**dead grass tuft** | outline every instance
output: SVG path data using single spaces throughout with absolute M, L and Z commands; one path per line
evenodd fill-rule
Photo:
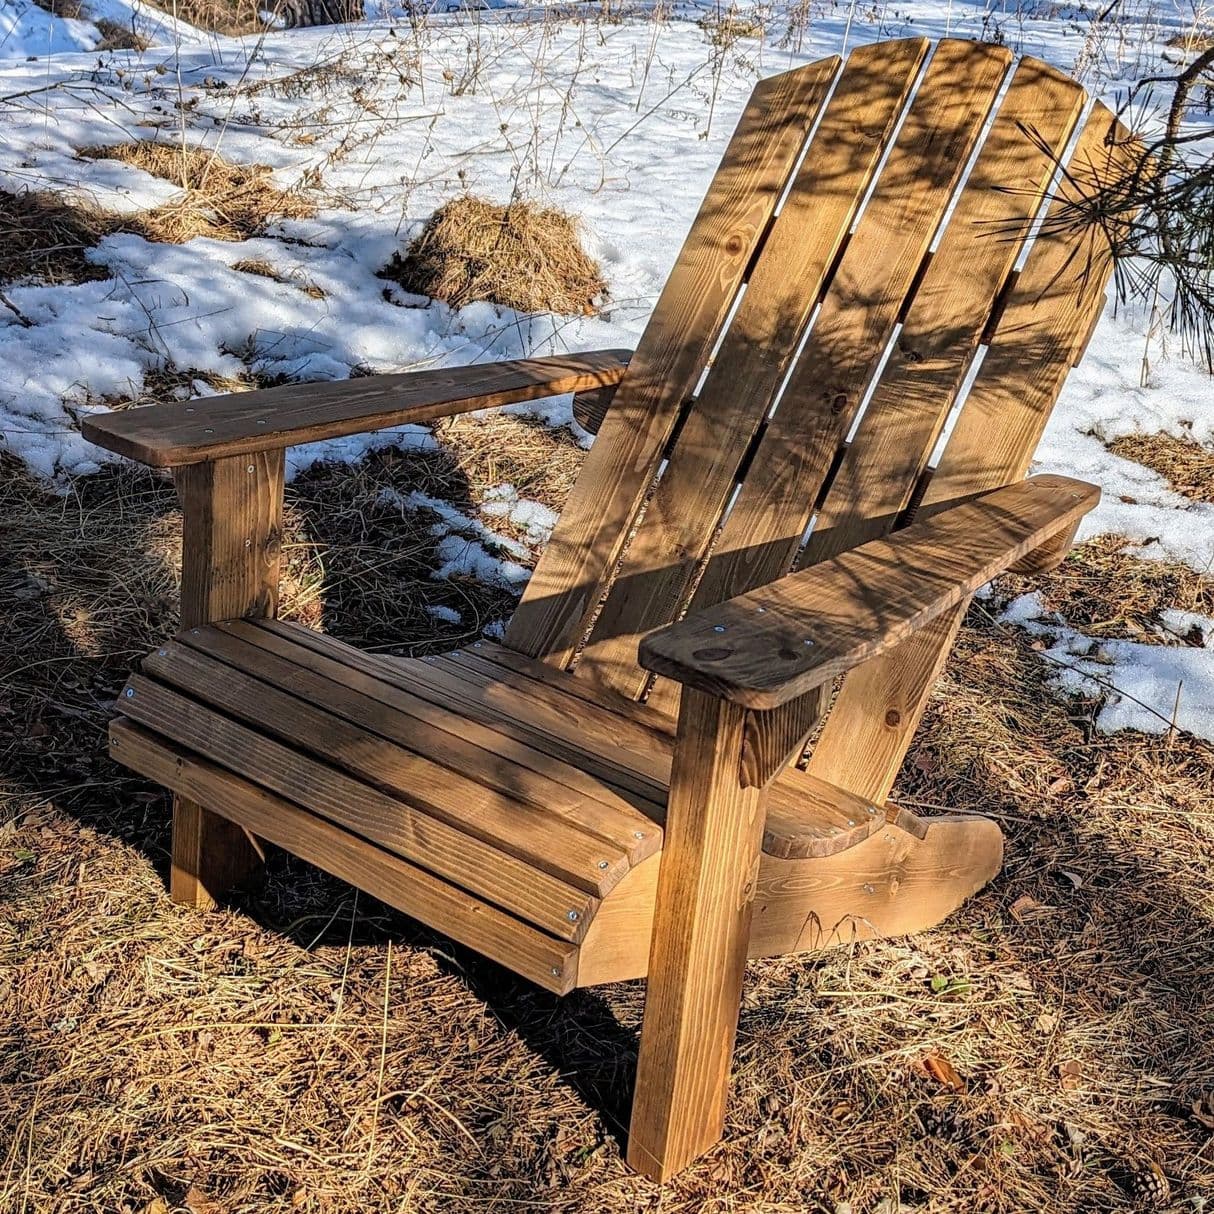
M 240 272 L 270 279 L 277 282 L 294 287 L 310 297 L 317 299 L 325 298 L 325 291 L 298 271 L 285 274 L 267 260 L 258 258 L 238 260 L 231 268 Z
M 381 273 L 412 293 L 446 301 L 455 309 L 482 300 L 525 313 L 550 312 L 567 315 L 592 313 L 605 289 L 600 267 L 582 250 L 575 221 L 563 212 L 519 201 L 504 207 L 466 194 L 443 205 L 434 213 L 403 255 L 397 253 Z
M 1078 545 L 1048 579 L 1007 577 L 1000 580 L 1000 588 L 1014 595 L 1030 589 L 1041 589 L 1045 606 L 1060 613 L 1074 628 L 1090 636 L 1106 639 L 1123 638 L 1147 643 L 1176 644 L 1178 639 L 1163 626 L 1163 612 L 1169 608 L 1214 615 L 1214 577 L 1200 575 L 1187 566 L 1163 561 L 1143 561 L 1132 555 L 1130 542 L 1121 536 L 1104 535 Z
M 274 184 L 270 167 L 262 165 L 239 165 L 228 161 L 214 151 L 146 141 L 140 141 L 82 150 L 80 154 L 92 159 L 112 159 L 121 161 L 181 187 L 183 196 L 125 221 L 124 229 L 135 231 L 151 240 L 180 244 L 198 236 L 237 242 L 263 233 L 269 224 L 282 218 L 305 218 L 314 214 L 314 208 L 297 190 L 283 190 Z
M 1190 439 L 1184 439 L 1161 433 L 1150 435 L 1138 434 L 1121 437 L 1108 444 L 1113 454 L 1147 466 L 1165 478 L 1175 491 L 1200 501 L 1214 503 L 1214 451 Z
M 107 278 L 107 270 L 89 262 L 84 255 L 111 229 L 111 218 L 96 209 L 71 203 L 54 194 L 36 191 L 11 192 L 0 190 L 0 283 L 35 277 L 55 285 Z
M 55 16 L 66 19 L 72 19 L 89 20 L 80 0 L 34 0 L 34 3 L 45 11 Z
M 131 27 L 107 18 L 102 17 L 90 19 L 102 35 L 102 40 L 95 49 L 99 51 L 120 50 L 128 50 L 145 51 L 152 45 L 150 40 L 139 34 Z
M 278 0 L 216 0 L 159 0 L 157 7 L 176 16 L 193 27 L 227 35 L 239 35 L 262 32 L 267 28 L 260 15 L 262 10 L 278 11 Z

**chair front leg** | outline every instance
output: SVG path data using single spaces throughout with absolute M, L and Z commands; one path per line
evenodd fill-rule
M 763 789 L 743 786 L 741 765 L 746 709 L 686 688 L 682 700 L 650 951 L 647 992 L 628 1149 L 629 1165 L 660 1182 L 673 1175 L 718 1141 L 722 1133 L 764 824 Z
M 215 621 L 276 615 L 280 564 L 284 471 L 284 454 L 278 449 L 189 465 L 175 469 L 175 480 L 183 515 L 181 625 L 184 630 Z M 258 844 L 243 828 L 184 798 L 174 797 L 170 893 L 173 901 L 206 909 L 259 865 L 262 857 Z

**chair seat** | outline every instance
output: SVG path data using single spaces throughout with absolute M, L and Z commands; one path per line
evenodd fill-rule
M 493 939 L 482 950 L 547 985 L 568 966 L 602 904 L 630 871 L 660 851 L 676 726 L 670 717 L 487 641 L 440 657 L 408 659 L 368 654 L 316 631 L 276 621 L 234 621 L 189 630 L 149 655 L 124 692 L 112 737 L 123 762 L 441 929 L 464 939 L 449 920 L 455 909 Z M 833 854 L 865 839 L 886 820 L 883 812 L 793 768 L 773 782 L 764 850 L 782 858 Z

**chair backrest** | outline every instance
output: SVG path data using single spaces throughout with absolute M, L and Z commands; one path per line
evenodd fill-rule
M 1087 105 L 1082 87 L 1042 62 L 982 43 L 909 39 L 877 44 L 765 80 L 754 91 L 561 518 L 506 634 L 506 644 L 637 698 L 648 679 L 636 662 L 639 637 L 691 608 L 710 605 L 890 531 L 911 515 L 1023 478 L 1046 419 L 1101 310 L 1112 259 L 1099 225 L 1056 221 L 1123 171 L 1131 154 L 1125 133 L 1107 108 Z

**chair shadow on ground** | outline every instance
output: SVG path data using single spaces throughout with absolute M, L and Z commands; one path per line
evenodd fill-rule
M 0 594 L 8 635 L 1 726 L 6 734 L 0 778 L 16 806 L 48 800 L 86 826 L 134 846 L 167 876 L 169 801 L 159 790 L 117 768 L 104 753 L 103 735 L 113 699 L 136 658 L 172 631 L 174 583 L 171 550 L 175 501 L 168 482 L 141 473 L 107 472 L 78 484 L 68 499 L 27 489 L 25 517 L 10 515 L 9 542 L 0 555 Z M 1127 1076 L 1162 1075 L 1184 1091 L 1200 1082 L 1200 1058 L 1214 1056 L 1214 1021 L 1203 1011 L 1214 961 L 1214 923 L 1166 854 L 1129 849 L 1086 814 L 1081 796 L 1056 815 L 1026 812 L 1002 787 L 969 774 L 966 805 L 1025 818 L 1008 828 L 1009 856 L 1004 873 L 940 931 L 966 933 L 976 921 L 1000 921 L 1010 928 L 997 942 L 1005 961 L 1032 970 L 1048 963 L 1048 948 L 1011 926 L 1005 911 L 1024 892 L 1044 904 L 1062 869 L 1085 874 L 1050 927 L 1050 936 L 1078 942 L 1088 924 L 1100 923 L 1099 966 L 1066 963 L 1071 999 L 1107 1009 L 1132 988 L 1142 1021 L 1172 1024 L 1165 1057 L 1144 1051 L 1123 1061 Z M 580 991 L 562 1001 L 420 925 L 363 897 L 353 924 L 342 911 L 352 901 L 350 887 L 276 851 L 259 881 L 232 896 L 232 904 L 269 930 L 284 931 L 301 946 L 327 941 L 374 949 L 387 941 L 428 953 L 554 1069 L 622 1146 L 628 1120 L 642 986 Z M 454 648 L 468 637 L 439 634 L 423 608 L 437 595 L 462 594 L 484 620 L 500 614 L 509 596 L 435 585 L 430 579 L 436 538 L 415 527 L 396 542 L 356 521 L 358 503 L 386 485 L 408 491 L 410 460 L 387 459 L 331 481 L 323 471 L 299 481 L 289 499 L 300 537 L 331 555 L 346 547 L 350 558 L 331 556 L 309 623 L 378 649 L 394 642 L 407 653 Z M 1067 744 L 1077 786 L 1099 765 L 1100 754 Z M 935 782 L 919 773 L 913 781 L 920 800 L 948 794 L 948 773 Z M 762 1008 L 742 1012 L 742 1054 L 752 1031 L 767 1031 Z M 469 485 L 447 467 L 444 497 L 468 501 Z M 471 1150 L 457 1165 L 474 1179 L 489 1166 L 483 1154 Z M 1015 660 L 1024 679 L 1040 680 L 1026 648 Z M 749 980 L 763 990 L 766 961 L 752 965 Z M 9 488 L 25 474 L 6 462 Z M 93 526 L 111 511 L 123 525 Z M 818 962 L 809 955 L 797 963 L 811 973 Z M 926 745 L 941 722 L 928 719 Z M 357 601 L 376 605 L 360 618 Z M 1123 918 L 1109 925 L 1111 903 Z

